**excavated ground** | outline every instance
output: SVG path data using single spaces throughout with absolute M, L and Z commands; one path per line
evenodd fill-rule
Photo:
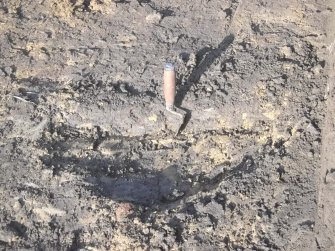
M 327 0 L 257 0 L 253 1 L 231 0 L 196 0 L 187 2 L 174 0 L 2 0 L 0 4 L 0 159 L 0 249 L 5 250 L 291 250 L 334 250 L 332 210 L 335 171 L 329 158 L 335 124 L 326 115 L 334 109 L 326 101 L 332 95 L 330 54 L 335 50 L 327 25 L 335 11 Z M 165 110 L 162 89 L 162 69 L 166 61 L 175 63 L 178 73 L 176 105 L 188 113 L 181 132 L 175 136 L 175 125 Z

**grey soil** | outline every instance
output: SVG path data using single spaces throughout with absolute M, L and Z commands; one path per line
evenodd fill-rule
M 0 250 L 285 250 L 289 251 L 316 250 L 334 251 L 334 222 L 335 188 L 334 145 L 335 139 L 334 72 L 335 38 L 332 23 L 335 8 L 327 0 L 264 0 L 247 1 L 227 0 L 195 1 L 159 0 L 2 0 L 0 4 L 0 160 Z M 186 112 L 185 123 L 176 137 L 174 121 L 165 110 L 162 87 L 163 64 L 168 61 L 175 63 L 178 71 L 176 105 Z

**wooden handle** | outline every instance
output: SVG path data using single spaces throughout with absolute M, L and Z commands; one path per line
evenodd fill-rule
M 176 77 L 175 70 L 173 64 L 168 63 L 166 64 L 165 64 L 163 80 L 164 86 L 163 85 L 164 96 L 166 104 L 166 108 L 169 110 L 173 110 L 175 100 L 176 88 Z

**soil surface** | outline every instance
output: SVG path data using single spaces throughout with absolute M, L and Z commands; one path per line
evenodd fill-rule
M 334 145 L 335 139 L 334 38 L 334 4 L 326 0 L 244 0 L 196 0 L 187 2 L 172 0 L 1 0 L 0 5 L 0 159 L 0 250 L 250 250 L 335 251 L 334 197 L 335 187 Z M 180 122 L 165 110 L 162 83 L 164 62 L 175 63 L 177 71 L 177 85 L 176 106 L 185 111 L 187 117 L 176 135 Z

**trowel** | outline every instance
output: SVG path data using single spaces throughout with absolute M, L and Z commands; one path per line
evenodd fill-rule
M 179 108 L 175 107 L 174 102 L 175 104 L 176 88 L 176 73 L 174 65 L 170 63 L 166 63 L 164 68 L 163 83 L 163 88 L 166 108 L 166 112 L 165 113 L 167 118 L 168 126 L 170 129 L 176 133 L 176 136 L 179 132 L 181 127 L 184 123 L 186 112 L 183 110 Z

